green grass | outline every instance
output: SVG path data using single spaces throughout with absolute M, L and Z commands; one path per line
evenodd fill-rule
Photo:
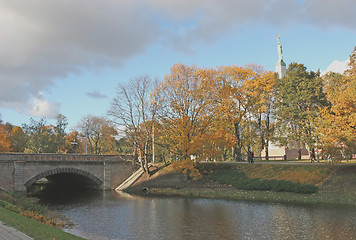
M 272 180 L 282 180 L 294 182 L 294 183 L 311 184 L 315 185 L 321 183 L 335 171 L 336 167 L 335 165 L 287 165 L 279 164 L 275 165 L 257 164 L 248 164 L 237 166 L 250 178 L 258 178 Z
M 277 179 L 268 180 L 260 178 L 250 178 L 240 169 L 229 169 L 213 172 L 210 177 L 221 184 L 229 184 L 238 189 L 243 190 L 258 190 L 280 192 L 285 192 L 306 193 L 308 194 L 317 192 L 317 187 L 311 184 L 307 184 L 295 183 L 290 181 L 282 180 L 275 180 Z
M 37 240 L 78 240 L 83 238 L 78 237 L 62 231 L 52 226 L 46 225 L 13 212 L 2 207 L 0 207 L 0 220 L 7 225 L 11 226 L 33 238 Z
M 23 211 L 32 211 L 36 212 L 40 214 L 44 214 L 48 211 L 46 207 L 38 204 L 32 200 L 20 195 L 18 196 L 8 192 L 2 191 L 0 189 L 0 207 L 2 202 L 2 204 L 9 203 L 6 205 L 13 205 L 17 208 L 21 209 Z
M 335 172 L 338 167 L 337 165 L 293 165 L 275 164 L 271 165 L 263 164 L 234 164 L 205 163 L 197 165 L 197 167 L 202 175 L 208 176 L 214 173 L 225 170 L 238 169 L 243 171 L 249 178 L 254 179 L 256 178 L 270 180 L 281 180 L 290 181 L 296 183 L 309 184 L 318 185 L 326 179 Z
M 242 201 L 264 202 L 292 204 L 323 205 L 328 206 L 332 205 L 337 206 L 356 206 L 355 198 L 350 195 L 341 194 L 337 196 L 333 195 L 326 195 L 318 193 L 310 194 L 305 194 L 286 192 L 257 191 L 250 190 L 226 189 L 188 189 L 158 188 L 150 188 L 149 193 L 153 195 L 171 196 L 184 197 L 201 198 L 222 199 Z
M 59 240 L 63 239 L 64 240 L 84 239 L 67 233 L 66 233 L 55 227 L 47 224 L 56 224 L 55 223 L 54 219 L 48 219 L 46 216 L 47 208 L 38 204 L 32 200 L 26 198 L 22 196 L 15 196 L 9 192 L 0 191 L 0 220 L 6 224 L 13 227 L 37 240 L 43 240 L 47 239 L 52 240 L 54 239 Z M 32 219 L 25 216 L 29 216 L 33 218 L 37 219 L 37 221 Z M 42 223 L 38 221 L 46 222 L 46 224 Z
M 197 184 L 192 187 L 173 188 L 151 187 L 148 194 L 157 195 L 162 195 L 186 197 L 209 198 L 237 200 L 266 202 L 325 205 L 351 206 L 356 207 L 356 165 L 312 165 L 308 166 L 292 165 L 286 166 L 276 165 L 272 165 L 265 167 L 258 164 L 233 164 L 206 163 L 196 165 L 204 179 L 210 179 L 214 177 L 218 180 L 224 182 L 225 186 L 207 188 L 206 186 Z M 289 174 L 290 180 L 288 184 L 289 188 L 291 183 L 300 183 L 302 179 L 306 182 L 313 182 L 312 188 L 318 187 L 318 191 L 310 194 L 292 192 L 278 191 L 279 183 L 283 189 L 286 185 L 284 178 Z M 271 184 L 272 186 L 277 187 L 277 191 L 265 190 L 247 190 L 234 188 L 232 184 L 242 184 L 238 181 L 245 181 L 251 185 L 256 184 L 258 188 L 263 185 L 265 180 L 280 181 Z M 246 180 L 247 176 L 254 174 L 260 178 L 256 180 Z

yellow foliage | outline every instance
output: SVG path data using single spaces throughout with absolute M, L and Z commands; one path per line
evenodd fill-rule
M 350 69 L 342 76 L 337 74 L 331 73 L 324 77 L 325 83 L 325 91 L 327 98 L 331 105 L 330 107 L 326 107 L 321 110 L 320 117 L 314 120 L 315 125 L 317 126 L 320 137 L 320 142 L 319 140 L 320 147 L 332 152 L 332 151 L 339 150 L 339 154 L 341 158 L 344 158 L 351 155 L 356 148 L 356 71 L 356 46 L 354 52 L 350 57 Z
M 261 67 L 252 65 L 247 67 L 229 66 L 215 68 L 201 69 L 194 66 L 187 66 L 183 64 L 176 64 L 171 69 L 170 74 L 166 75 L 163 82 L 155 90 L 152 95 L 159 110 L 157 115 L 161 125 L 160 134 L 157 141 L 180 159 L 185 159 L 193 156 L 198 160 L 205 160 L 209 159 L 220 160 L 226 156 L 226 151 L 236 145 L 240 137 L 236 136 L 236 124 L 246 119 L 247 114 L 256 111 L 263 112 L 267 110 L 266 105 L 270 100 L 274 86 L 275 75 L 271 72 L 265 72 Z
M 3 126 L 0 122 L 0 152 L 10 152 L 11 150 L 11 144 L 9 140 L 9 136 L 5 130 L 4 125 Z
M 196 167 L 195 168 L 196 164 L 193 160 L 188 159 L 184 159 L 186 160 L 177 161 L 172 164 L 172 167 L 173 171 L 186 174 L 193 178 L 195 180 L 200 179 L 201 177 L 201 175 Z

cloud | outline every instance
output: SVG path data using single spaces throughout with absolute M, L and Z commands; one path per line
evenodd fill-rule
M 59 113 L 60 103 L 55 102 L 51 102 L 47 100 L 43 94 L 42 93 L 38 96 L 33 98 L 33 102 L 29 113 L 33 116 L 48 118 L 55 118 Z
M 127 60 L 146 51 L 153 43 L 164 43 L 168 46 L 183 50 L 190 50 L 192 46 L 203 41 L 213 41 L 224 34 L 237 31 L 239 26 L 248 23 L 265 23 L 278 26 L 287 26 L 291 24 L 306 24 L 327 29 L 334 26 L 340 26 L 355 31 L 356 13 L 356 5 L 353 0 L 307 0 L 256 0 L 252 1 L 238 0 L 182 0 L 178 1 L 156 0 L 143 1 L 139 0 L 74 0 L 49 1 L 45 0 L 0 0 L 0 107 L 13 108 L 21 111 L 28 106 L 29 101 L 37 101 L 35 97 L 41 92 L 45 92 L 52 87 L 54 82 L 63 79 L 70 74 L 79 74 L 84 70 L 94 71 L 109 67 L 117 68 L 123 66 Z
M 346 69 L 347 71 L 348 65 L 350 61 L 348 58 L 347 60 L 343 61 L 334 60 L 327 68 L 325 71 L 322 71 L 321 75 L 327 74 L 329 72 L 333 72 L 343 74 Z
M 94 90 L 96 91 L 91 92 L 87 92 L 86 95 L 92 98 L 96 99 L 100 99 L 107 98 L 107 96 L 102 94 L 98 91 Z
M 57 1 L 31 0 L 24 2 L 20 0 L 0 0 L 0 107 L 5 107 L 21 109 L 28 107 L 28 101 L 38 101 L 32 97 L 49 89 L 55 81 L 59 81 L 70 74 L 79 73 L 83 70 L 96 70 L 102 67 L 121 67 L 126 60 L 146 50 L 155 40 L 158 34 L 158 27 L 151 21 L 148 12 L 134 0 L 126 0 L 120 1 L 108 0 L 104 2 L 100 0 L 87 1 L 83 0 L 70 1 L 70 0 Z
M 356 21 L 356 5 L 353 0 L 342 0 L 338 1 L 332 0 L 257 0 L 252 1 L 238 0 L 222 0 L 218 1 L 210 0 L 183 0 L 177 1 L 155 0 L 147 0 L 152 11 L 166 22 L 170 22 L 175 28 L 183 27 L 189 31 L 189 34 L 185 34 L 187 43 L 194 43 L 203 40 L 213 40 L 221 34 L 230 31 L 237 31 L 238 27 L 244 24 L 259 23 L 265 23 L 277 26 L 288 26 L 292 24 L 303 24 L 312 25 L 318 28 L 328 29 L 334 26 L 340 26 L 355 32 L 354 24 Z

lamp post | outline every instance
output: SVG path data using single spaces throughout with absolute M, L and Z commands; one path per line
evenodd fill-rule
M 154 128 L 154 124 L 153 122 L 152 129 L 152 133 L 153 131 L 152 136 L 152 162 L 155 163 L 155 148 L 154 146 L 155 142 L 154 144 L 155 136 Z
M 72 148 L 72 152 L 75 153 L 76 146 L 78 145 L 78 141 L 77 143 L 75 140 L 71 142 Z

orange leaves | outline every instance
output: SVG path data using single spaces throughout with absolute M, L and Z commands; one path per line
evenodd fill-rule
M 188 158 L 183 160 L 175 162 L 172 165 L 173 171 L 177 172 L 181 172 L 185 174 L 190 177 L 191 177 L 195 180 L 200 179 L 201 177 L 201 175 L 198 170 L 195 166 L 196 163 L 191 160 Z
M 240 122 L 247 119 L 247 114 L 258 109 L 264 109 L 263 103 L 269 100 L 274 84 L 274 74 L 270 72 L 264 72 L 262 68 L 257 66 L 242 67 L 236 66 L 229 66 L 216 68 L 200 69 L 194 66 L 188 66 L 181 64 L 176 64 L 171 69 L 170 74 L 165 76 L 165 80 L 155 90 L 153 94 L 157 100 L 159 122 L 162 124 L 162 132 L 161 140 L 169 149 L 169 151 L 175 154 L 181 159 L 186 159 L 192 156 L 198 160 L 204 160 L 209 159 L 220 160 L 223 154 L 237 143 L 237 139 L 234 127 L 236 122 Z
M 9 136 L 5 130 L 5 129 L 4 125 L 0 123 L 0 152 L 10 152 L 11 150 L 11 142 L 9 140 Z
M 200 138 L 204 130 L 210 123 L 212 107 L 210 93 L 206 90 L 210 86 L 203 83 L 205 78 L 200 78 L 204 74 L 199 68 L 186 66 L 182 64 L 176 64 L 171 69 L 171 73 L 165 76 L 165 81 L 156 88 L 155 93 L 158 99 L 159 119 L 163 125 L 164 141 L 169 147 L 171 151 L 177 154 L 183 159 L 191 155 L 197 154 L 198 147 L 201 143 Z
M 356 69 L 356 46 L 353 53 L 350 57 L 350 69 L 343 75 L 335 73 L 329 73 L 323 77 L 325 86 L 325 91 L 327 99 L 330 103 L 330 106 L 323 108 L 319 117 L 314 120 L 320 135 L 319 145 L 327 152 L 332 153 L 338 152 L 338 157 L 344 158 L 348 158 L 356 151 Z

